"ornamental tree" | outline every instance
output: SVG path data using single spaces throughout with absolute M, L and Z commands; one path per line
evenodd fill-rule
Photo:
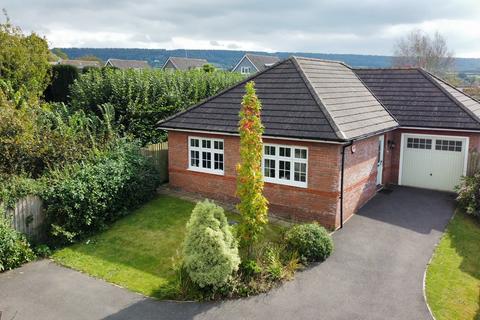
M 260 119 L 261 103 L 256 94 L 253 80 L 245 85 L 246 93 L 243 98 L 239 124 L 240 142 L 240 162 L 237 166 L 237 195 L 240 199 L 240 203 L 236 206 L 241 215 L 238 231 L 241 249 L 247 249 L 247 254 L 251 256 L 253 245 L 258 239 L 268 221 L 268 201 L 263 195 L 263 189 L 264 185 L 262 173 L 262 136 L 264 129 Z

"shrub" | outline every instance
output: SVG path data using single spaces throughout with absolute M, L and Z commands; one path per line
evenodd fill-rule
M 71 87 L 71 107 L 76 110 L 82 110 L 99 114 L 98 106 L 108 103 L 115 108 L 116 124 L 121 125 L 125 133 L 131 134 L 137 139 L 141 140 L 142 144 L 157 143 L 166 139 L 166 135 L 164 131 L 156 129 L 157 122 L 206 98 L 238 82 L 244 77 L 240 74 L 223 71 L 207 72 L 200 70 L 169 72 L 158 70 L 120 70 L 113 68 L 103 68 L 99 70 L 90 69 L 88 73 L 81 74 L 79 78 Z
M 333 242 L 329 234 L 326 229 L 316 223 L 310 223 L 306 224 L 297 225 L 288 230 L 285 236 L 288 247 L 292 250 L 297 251 L 302 261 L 307 262 L 323 261 L 333 252 Z
M 184 263 L 186 269 L 191 279 L 201 288 L 210 287 L 215 290 L 226 284 L 231 277 L 233 272 L 237 270 L 240 262 L 238 251 L 237 244 L 232 234 L 222 208 L 207 200 L 197 203 L 187 224 L 187 231 L 183 249 Z
M 462 210 L 464 210 L 467 214 L 478 217 L 480 218 L 480 172 L 476 172 L 473 177 L 468 176 L 462 177 L 460 185 L 456 189 L 458 193 L 457 200 L 458 204 Z
M 77 67 L 70 65 L 54 65 L 52 68 L 52 81 L 45 91 L 44 96 L 47 101 L 60 102 L 68 102 L 69 90 L 70 85 L 79 77 L 79 71 Z
M 3 208 L 0 208 L 0 272 L 12 269 L 17 267 L 24 263 L 25 263 L 34 259 L 34 255 L 27 241 L 24 236 L 12 228 L 8 220 L 4 218 L 4 213 Z
M 62 242 L 71 242 L 83 235 L 102 229 L 109 223 L 153 197 L 159 180 L 157 172 L 148 159 L 139 154 L 139 147 L 134 143 L 121 139 L 116 142 L 105 151 L 97 154 L 87 161 L 67 166 L 63 169 L 54 170 L 45 177 L 47 181 L 46 186 L 41 195 L 46 207 L 47 222 L 55 239 Z

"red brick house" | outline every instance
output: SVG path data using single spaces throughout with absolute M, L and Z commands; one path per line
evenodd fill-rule
M 426 188 L 451 191 L 465 173 L 469 151 L 480 147 L 480 103 L 422 69 L 353 69 L 340 62 L 295 57 L 291 57 L 218 94 L 160 123 L 160 128 L 169 131 L 169 173 L 171 186 L 225 201 L 235 201 L 236 177 L 235 167 L 239 160 L 238 112 L 246 81 L 255 80 L 258 95 L 262 102 L 262 121 L 265 127 L 263 168 L 265 184 L 265 194 L 269 201 L 271 212 L 288 218 L 303 220 L 315 220 L 331 228 L 338 228 L 384 185 L 389 183 Z

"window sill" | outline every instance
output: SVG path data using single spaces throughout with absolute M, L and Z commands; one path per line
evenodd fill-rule
M 264 182 L 272 184 L 289 186 L 291 187 L 295 187 L 305 189 L 309 188 L 308 187 L 307 183 L 296 183 L 291 181 L 273 180 L 264 178 Z
M 200 168 L 190 167 L 186 170 L 190 171 L 204 173 L 208 174 L 224 176 L 224 171 L 215 170 L 211 170 Z

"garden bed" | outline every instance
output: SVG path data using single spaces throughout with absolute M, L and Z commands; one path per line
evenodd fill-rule
M 108 230 L 83 240 L 79 243 L 56 251 L 51 258 L 63 265 L 86 273 L 148 296 L 160 299 L 181 299 L 174 266 L 178 259 L 185 234 L 187 222 L 195 205 L 191 202 L 173 197 L 163 195 L 148 203 L 136 211 L 113 224 Z M 271 223 L 266 227 L 265 240 L 275 241 L 281 237 L 284 227 Z M 228 220 L 234 222 L 238 220 L 238 215 L 227 213 Z

